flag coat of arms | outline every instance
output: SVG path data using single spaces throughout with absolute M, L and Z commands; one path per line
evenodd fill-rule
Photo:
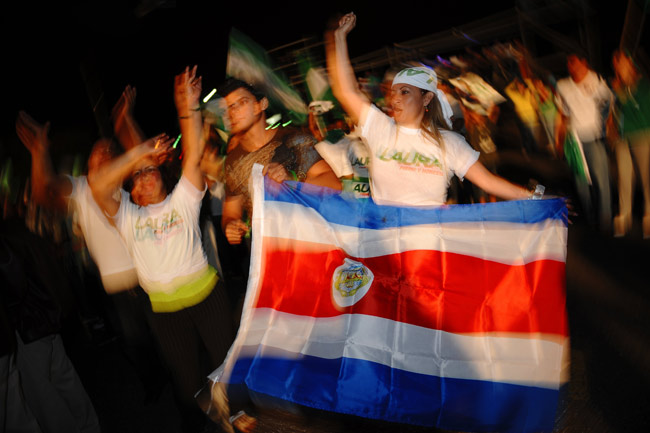
M 568 214 L 563 199 L 513 201 L 475 205 L 455 205 L 424 209 L 377 206 L 370 200 L 357 200 L 332 190 L 295 182 L 278 184 L 262 176 L 260 165 L 253 169 L 254 210 L 250 277 L 239 332 L 222 366 L 209 377 L 212 381 L 245 386 L 252 391 L 309 407 L 380 420 L 465 431 L 541 432 L 553 429 L 560 388 L 568 379 L 568 330 L 565 303 L 565 268 Z

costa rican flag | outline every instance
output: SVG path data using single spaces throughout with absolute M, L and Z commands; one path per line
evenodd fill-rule
M 567 382 L 569 341 L 565 305 L 565 268 L 568 214 L 563 199 L 511 201 L 478 205 L 456 205 L 422 209 L 384 206 L 348 197 L 333 190 L 292 182 L 278 184 L 261 176 L 261 166 L 254 166 L 254 209 L 250 276 L 240 330 L 224 364 L 209 377 L 213 380 L 309 407 L 387 421 L 466 431 L 539 432 L 553 430 L 560 387 Z

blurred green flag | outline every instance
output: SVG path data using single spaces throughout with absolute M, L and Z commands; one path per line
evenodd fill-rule
M 567 132 L 564 144 L 564 154 L 570 168 L 582 179 L 591 184 L 591 178 L 582 147 L 582 145 L 579 139 L 573 131 L 567 131 Z
M 279 72 L 273 70 L 272 63 L 266 51 L 251 39 L 233 27 L 230 32 L 226 74 L 254 85 L 264 92 L 269 101 L 269 115 L 280 114 L 286 114 L 293 124 L 302 124 L 306 122 L 308 113 L 308 107 L 297 91 L 290 86 L 288 80 Z

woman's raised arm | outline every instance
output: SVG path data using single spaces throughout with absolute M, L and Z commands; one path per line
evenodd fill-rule
M 370 102 L 360 90 L 356 77 L 349 58 L 347 40 L 347 36 L 355 26 L 356 22 L 356 16 L 352 13 L 348 13 L 339 20 L 338 28 L 336 30 L 327 32 L 325 36 L 326 48 L 326 57 L 328 73 L 333 93 L 336 98 L 355 124 L 359 123 Z

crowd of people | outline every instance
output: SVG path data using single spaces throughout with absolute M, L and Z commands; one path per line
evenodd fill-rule
M 412 70 L 433 71 L 440 106 L 438 123 L 441 131 L 456 131 L 478 154 L 478 161 L 489 172 L 534 189 L 538 182 L 546 185 L 550 193 L 575 198 L 574 208 L 591 227 L 616 237 L 629 236 L 634 220 L 639 219 L 643 238 L 650 238 L 648 159 L 645 154 L 648 148 L 647 132 L 649 123 L 647 77 L 627 50 L 617 50 L 611 55 L 613 76 L 607 77 L 592 68 L 584 52 L 565 53 L 566 76 L 561 72 L 552 72 L 536 63 L 518 40 L 510 43 L 497 43 L 477 49 L 471 48 L 449 58 L 424 59 L 387 69 L 380 78 L 370 73 L 351 83 L 358 94 L 384 113 L 396 120 L 394 108 L 401 103 L 390 90 L 397 74 L 405 66 L 412 66 Z M 366 174 L 373 156 L 368 151 L 368 139 L 360 139 L 363 129 L 355 118 L 357 108 L 347 112 L 351 127 L 341 127 L 338 118 L 329 116 L 330 123 L 345 131 L 345 136 L 323 137 L 322 128 L 312 127 L 313 135 L 320 138 L 316 148 L 342 179 L 345 191 L 351 177 L 357 192 L 372 190 L 373 180 Z M 449 177 L 446 194 L 442 203 L 476 203 L 496 200 L 499 195 L 485 189 L 480 183 L 465 176 Z M 373 199 L 381 199 L 382 187 L 374 184 Z M 333 90 L 336 85 L 332 72 L 332 64 L 328 63 Z M 346 97 L 338 93 L 338 101 L 344 106 Z M 388 172 L 375 170 L 375 179 Z M 642 200 L 635 208 L 634 199 L 638 194 Z M 367 171 L 352 175 L 359 167 Z M 367 186 L 359 187 L 358 182 L 366 182 Z
M 567 54 L 568 76 L 557 80 L 533 66 L 523 47 L 515 43 L 490 46 L 474 57 L 430 64 L 422 60 L 387 70 L 376 90 L 355 76 L 346 41 L 356 23 L 356 15 L 347 13 L 326 36 L 326 61 L 334 102 L 312 101 L 308 125 L 267 128 L 268 99 L 255 84 L 231 77 L 217 90 L 224 106 L 228 137 L 219 136 L 201 108 L 202 81 L 196 68 L 188 67 L 174 78 L 174 101 L 181 133 L 177 140 L 163 133 L 147 139 L 133 116 L 136 90 L 128 85 L 112 111 L 114 137 L 100 137 L 89 152 L 86 175 L 69 175 L 55 172 L 49 151 L 48 124 L 40 124 L 27 113 L 18 113 L 16 133 L 31 155 L 30 183 L 20 195 L 3 192 L 4 207 L 0 249 L 0 276 L 2 280 L 2 381 L 3 426 L 21 426 L 26 431 L 100 431 L 97 416 L 60 342 L 61 320 L 82 302 L 70 301 L 69 296 L 83 297 L 89 272 L 74 270 L 79 257 L 56 251 L 64 239 L 81 239 L 85 247 L 65 251 L 88 251 L 87 260 L 111 303 L 124 350 L 149 392 L 155 393 L 161 377 L 170 376 L 184 431 L 204 431 L 210 422 L 194 400 L 207 375 L 222 363 L 238 329 L 248 268 L 252 206 L 249 184 L 253 164 L 264 165 L 264 174 L 277 182 L 294 180 L 331 188 L 381 205 L 418 206 L 544 198 L 544 184 L 553 193 L 577 192 L 579 214 L 600 231 L 618 236 L 628 235 L 637 209 L 633 205 L 635 181 L 640 180 L 643 202 L 641 218 L 643 236 L 650 239 L 650 83 L 628 53 L 617 50 L 611 59 L 615 76 L 607 81 L 578 53 Z M 569 169 L 572 183 L 563 190 L 552 176 L 525 173 L 535 157 Z M 508 151 L 521 156 L 523 177 L 510 179 L 504 163 Z M 251 416 L 230 418 L 243 432 L 255 428 Z M 69 289 L 71 275 L 81 275 L 80 290 Z M 65 234 L 54 234 L 57 221 L 63 223 Z M 42 360 L 39 368 L 29 367 L 31 359 Z M 68 274 L 56 262 L 68 262 Z M 330 115 L 339 106 L 343 115 Z M 44 272 L 28 272 L 33 265 Z

